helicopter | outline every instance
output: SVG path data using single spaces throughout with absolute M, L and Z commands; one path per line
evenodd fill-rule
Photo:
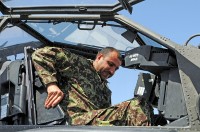
M 29 3 L 24 2 L 24 6 L 19 5 L 15 6 L 9 4 L 11 1 L 0 1 L 0 8 L 1 14 L 0 21 L 0 35 L 2 36 L 0 42 L 0 91 L 1 97 L 0 106 L 0 130 L 9 131 L 87 131 L 91 132 L 96 131 L 114 131 L 118 131 L 173 132 L 200 131 L 200 109 L 199 82 L 198 77 L 200 73 L 199 47 L 187 44 L 192 39 L 200 34 L 192 35 L 184 45 L 178 44 L 165 37 L 155 33 L 130 19 L 118 13 L 123 10 L 131 14 L 134 10 L 134 6 L 146 1 L 140 0 L 119 0 L 114 4 L 96 4 L 92 5 L 83 1 L 78 4 L 72 0 L 69 4 L 57 4 L 49 2 L 48 6 L 44 5 L 34 5 L 30 6 Z M 123 57 L 122 67 L 134 70 L 140 70 L 134 92 L 134 96 L 140 96 L 150 103 L 156 108 L 158 112 L 155 116 L 155 125 L 146 127 L 144 126 L 139 127 L 133 126 L 107 126 L 103 124 L 102 126 L 72 126 L 66 121 L 67 117 L 59 105 L 52 109 L 44 109 L 43 103 L 47 95 L 44 86 L 40 81 L 32 64 L 31 55 L 36 49 L 46 46 L 56 46 L 66 48 L 72 52 L 93 60 L 96 54 L 104 47 L 109 46 L 114 47 L 120 51 Z M 7 37 L 8 34 L 14 38 Z

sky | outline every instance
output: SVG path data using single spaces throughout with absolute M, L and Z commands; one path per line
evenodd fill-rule
M 126 11 L 121 12 L 118 14 L 122 14 L 134 21 L 140 24 L 154 32 L 161 35 L 166 37 L 175 42 L 182 45 L 188 40 L 190 36 L 200 33 L 200 19 L 199 15 L 200 9 L 200 1 L 198 0 L 147 0 L 133 6 L 133 12 L 131 15 Z M 109 86 L 112 91 L 112 104 L 116 104 L 134 97 L 133 96 L 134 90 L 137 81 L 138 73 L 144 71 L 140 71 L 132 69 L 128 69 L 120 68 L 113 77 L 109 79 Z M 190 44 L 196 46 L 200 44 L 200 36 L 190 41 Z
M 189 37 L 195 34 L 200 33 L 200 19 L 199 14 L 200 10 L 199 6 L 200 4 L 200 0 L 147 0 L 133 6 L 133 13 L 129 14 L 127 10 L 119 12 L 119 13 L 138 23 L 156 33 L 166 37 L 175 42 L 182 45 L 187 41 Z M 109 79 L 109 86 L 112 92 L 112 104 L 116 104 L 129 99 L 133 98 L 134 89 L 137 81 L 138 73 L 144 71 L 139 71 L 134 69 L 130 69 L 120 68 L 113 77 Z M 110 4 L 116 2 L 118 0 L 84 0 L 88 3 L 92 2 L 93 3 L 97 2 L 98 3 L 103 3 L 107 2 Z M 190 41 L 192 45 L 196 45 L 200 44 L 200 36 Z M 20 6 L 22 4 L 16 1 L 16 5 Z M 52 6 L 54 1 L 49 1 Z M 72 2 L 78 2 L 75 0 L 69 0 Z M 36 0 L 32 0 L 31 2 L 38 1 Z M 62 0 L 63 2 L 66 0 Z M 27 4 L 31 4 L 29 2 Z M 23 1 L 27 2 L 26 0 Z M 22 1 L 24 0 L 19 0 Z M 42 0 L 41 3 L 42 5 Z

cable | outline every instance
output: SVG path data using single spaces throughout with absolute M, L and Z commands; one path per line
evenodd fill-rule
M 192 36 L 186 41 L 187 42 L 183 45 L 186 46 L 187 46 L 188 42 L 195 37 L 200 36 L 200 34 L 196 34 Z

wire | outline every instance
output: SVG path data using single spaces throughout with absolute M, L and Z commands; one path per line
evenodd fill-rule
M 200 34 L 196 34 L 192 36 L 186 41 L 187 42 L 183 45 L 186 46 L 187 46 L 188 42 L 195 37 L 200 36 Z

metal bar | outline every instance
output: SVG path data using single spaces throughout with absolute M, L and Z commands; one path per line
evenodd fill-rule
M 124 9 L 122 5 L 119 3 L 115 5 L 112 12 L 117 12 L 123 9 Z M 129 4 L 132 5 L 138 4 L 139 3 L 145 0 L 129 0 Z
M 113 6 L 103 5 L 105 6 L 89 6 L 83 5 L 85 6 L 43 6 L 37 7 L 39 6 L 31 7 L 14 7 L 10 10 L 7 12 L 2 13 L 6 15 L 11 14 L 15 15 L 17 14 L 21 15 L 23 14 L 27 15 L 32 14 L 107 14 L 112 12 Z
M 4 17 L 0 22 L 0 33 L 2 31 L 8 22 L 8 18 L 6 17 Z
M 2 11 L 4 15 L 12 14 L 14 15 L 19 14 L 17 15 L 41 14 L 112 14 L 117 12 L 123 9 L 122 5 L 119 3 L 118 3 L 114 5 L 89 5 L 85 5 L 67 6 L 40 6 L 22 7 L 18 7 L 6 8 L 0 1 L 0 7 L 3 7 L 4 10 Z M 131 5 L 137 4 L 138 3 L 143 1 L 145 0 L 130 0 L 129 3 Z
M 9 8 L 7 8 L 0 0 L 0 10 L 2 13 L 3 14 L 8 14 Z
M 22 16 L 18 15 L 10 15 L 6 16 L 3 16 L 8 18 L 11 19 L 13 20 L 11 21 L 27 20 L 52 20 L 67 21 L 82 20 L 101 20 L 101 16 L 99 15 L 20 15 Z

